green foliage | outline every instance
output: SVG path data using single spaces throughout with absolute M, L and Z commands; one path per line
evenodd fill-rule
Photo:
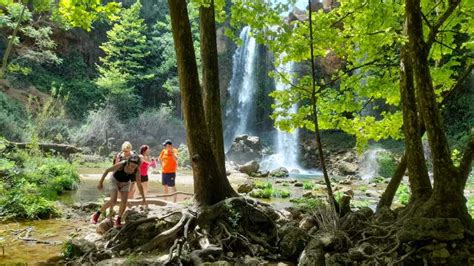
M 138 1 L 129 8 L 122 11 L 119 21 L 113 25 L 113 28 L 107 32 L 108 41 L 102 44 L 100 48 L 104 51 L 105 55 L 100 58 L 101 64 L 97 67 L 100 74 L 96 84 L 107 93 L 109 98 L 109 103 L 117 105 L 120 118 L 128 118 L 136 116 L 139 111 L 140 101 L 140 97 L 143 93 L 141 85 L 143 82 L 153 78 L 154 74 L 145 67 L 145 59 L 150 53 L 150 49 L 147 45 L 147 39 L 145 34 L 146 26 L 140 17 L 141 3 Z
M 365 207 L 369 207 L 370 204 L 368 200 L 354 200 L 352 201 L 351 202 L 351 207 L 357 208 L 359 209 Z
M 474 218 L 474 197 L 470 197 L 467 202 L 467 207 L 469 212 L 472 218 L 473 216 Z
M 95 83 L 91 79 L 95 78 L 95 74 L 86 63 L 81 55 L 75 52 L 63 56 L 61 64 L 53 65 L 42 65 L 36 64 L 31 66 L 33 71 L 29 74 L 25 76 L 21 76 L 21 79 L 29 82 L 42 91 L 47 93 L 51 93 L 52 88 L 57 88 L 61 97 L 68 99 L 66 109 L 68 117 L 79 120 L 83 120 L 87 116 L 89 111 L 94 109 L 99 105 L 104 102 L 104 91 L 99 89 Z M 26 85 L 20 84 L 20 86 L 28 86 Z
M 294 206 L 299 209 L 310 212 L 310 211 L 314 211 L 317 207 L 321 206 L 324 204 L 322 200 L 314 198 L 309 198 L 301 197 L 303 198 L 291 199 L 290 198 L 290 202 L 294 203 Z
M 249 195 L 252 197 L 257 198 L 263 198 L 268 199 L 272 197 L 281 198 L 286 198 L 290 196 L 290 192 L 286 189 L 281 189 L 275 188 L 273 187 L 271 182 L 257 181 L 253 184 L 255 185 L 255 189 L 252 190 Z
M 384 152 L 377 152 L 377 161 L 379 166 L 378 173 L 381 177 L 387 178 L 391 178 L 395 172 L 396 169 L 398 165 L 396 160 L 394 158 L 392 153 L 383 151 Z M 385 180 L 381 180 L 382 182 Z
M 292 84 L 291 89 L 272 92 L 271 96 L 275 98 L 273 118 L 280 129 L 291 131 L 295 128 L 315 129 L 313 113 L 317 99 L 317 111 L 319 115 L 320 129 L 338 129 L 356 137 L 359 149 L 368 144 L 368 140 L 398 139 L 402 137 L 401 131 L 402 119 L 400 108 L 399 82 L 400 48 L 407 40 L 403 34 L 404 4 L 396 1 L 376 1 L 354 0 L 344 2 L 329 12 L 319 10 L 312 16 L 314 39 L 312 44 L 317 61 L 316 72 L 316 89 L 312 90 L 310 69 L 306 65 L 310 60 L 309 25 L 308 20 L 296 20 L 286 24 L 282 23 L 281 15 L 285 10 L 285 5 L 275 5 L 267 1 L 254 1 L 236 0 L 232 8 L 232 25 L 250 25 L 257 41 L 268 46 L 276 59 L 276 70 L 271 74 L 275 79 L 286 84 Z M 472 55 L 465 47 L 471 46 L 473 32 L 469 18 L 473 11 L 473 5 L 463 2 L 437 36 L 437 41 L 430 50 L 431 70 L 433 77 L 433 82 L 438 94 L 450 89 L 457 77 Z M 426 20 L 433 25 L 448 5 L 439 5 L 430 1 L 422 1 Z M 299 63 L 299 69 L 286 73 L 278 69 L 290 62 Z M 296 113 L 288 112 L 295 103 L 299 107 Z
M 3 136 L 13 141 L 18 141 L 22 139 L 25 125 L 26 114 L 19 104 L 14 100 L 10 98 L 4 93 L 0 91 L 0 136 Z
M 306 190 L 312 190 L 314 186 L 314 184 L 310 181 L 306 181 L 305 183 L 304 181 L 303 188 Z
M 261 181 L 257 181 L 254 183 L 255 187 L 255 188 L 259 189 L 263 189 L 272 188 L 272 183 L 270 182 Z
M 263 188 L 265 189 L 256 188 L 251 191 L 249 195 L 252 197 L 256 198 L 260 198 L 269 199 L 271 198 L 273 193 L 273 189 L 271 188 Z
M 400 203 L 401 204 L 406 206 L 408 204 L 410 195 L 409 187 L 406 185 L 407 184 L 401 183 L 398 188 L 395 195 Z
M 61 214 L 54 201 L 64 191 L 74 189 L 79 181 L 79 177 L 74 166 L 64 159 L 42 155 L 37 156 L 23 151 L 9 150 L 3 149 L 0 159 L 0 173 L 3 177 L 0 181 L 0 219 L 5 220 L 16 218 L 25 219 L 43 219 L 58 216 Z

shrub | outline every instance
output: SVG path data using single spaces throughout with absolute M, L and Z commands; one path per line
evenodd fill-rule
M 60 212 L 54 201 L 64 190 L 71 190 L 75 188 L 80 179 L 75 167 L 63 158 L 55 157 L 48 157 L 41 154 L 37 155 L 29 154 L 23 151 L 12 150 L 8 151 L 0 146 L 1 153 L 0 160 L 0 172 L 3 176 L 0 180 L 0 219 L 4 220 L 16 218 L 27 219 L 44 219 L 59 216 Z
M 19 141 L 23 139 L 23 135 L 26 117 L 26 115 L 21 105 L 14 100 L 9 98 L 6 94 L 0 91 L 0 135 L 5 137 L 10 140 L 15 141 Z
M 392 153 L 384 151 L 381 151 L 377 153 L 378 157 L 377 156 L 377 161 L 379 165 L 379 170 L 378 172 L 380 176 L 387 178 L 391 178 L 393 174 L 394 174 L 397 167 L 397 163 L 392 154 Z
M 255 188 L 260 189 L 266 189 L 270 188 L 270 189 L 272 188 L 272 184 L 271 182 L 257 181 L 253 184 L 255 184 Z
M 408 186 L 405 184 L 401 183 L 399 186 L 399 187 L 396 192 L 396 196 L 397 196 L 399 202 L 403 205 L 407 205 L 409 201 L 410 193 Z
M 311 182 L 309 181 L 305 181 L 307 182 L 304 182 L 303 188 L 306 190 L 312 190 L 314 186 L 315 185 Z
M 294 206 L 297 208 L 308 212 L 311 211 L 315 210 L 318 206 L 320 206 L 324 204 L 322 201 L 322 200 L 314 198 L 306 198 L 302 197 L 304 198 L 290 199 L 290 202 L 294 203 Z

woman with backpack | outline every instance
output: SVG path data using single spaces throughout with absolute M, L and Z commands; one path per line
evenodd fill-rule
M 137 185 L 142 197 L 142 204 L 147 208 L 147 204 L 141 182 L 141 177 L 139 169 L 140 163 L 140 157 L 135 154 L 131 154 L 129 158 L 120 162 L 109 168 L 104 172 L 97 187 L 99 190 L 103 190 L 103 183 L 105 178 L 109 172 L 112 172 L 110 188 L 110 199 L 96 212 L 91 216 L 90 223 L 96 224 L 100 216 L 107 208 L 112 207 L 116 204 L 118 195 L 119 193 L 121 198 L 119 212 L 114 224 L 115 227 L 121 227 L 121 218 L 127 206 L 128 196 L 131 184 L 131 179 L 135 178 L 137 182 Z

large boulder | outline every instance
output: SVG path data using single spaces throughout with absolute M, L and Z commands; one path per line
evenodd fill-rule
M 309 237 L 305 230 L 295 226 L 288 224 L 282 227 L 279 231 L 280 238 L 279 247 L 281 252 L 283 256 L 289 259 L 296 260 L 304 249 L 309 239 Z
M 260 141 L 260 138 L 256 136 L 241 135 L 236 137 L 229 150 L 226 155 L 230 160 L 235 162 L 239 164 L 243 164 L 252 160 L 256 160 L 259 161 L 262 157 L 262 145 Z
M 254 189 L 255 185 L 252 181 L 248 181 L 244 183 L 239 185 L 237 190 L 239 194 L 240 193 L 248 193 Z
M 269 177 L 287 177 L 289 176 L 289 172 L 286 168 L 282 167 L 275 169 L 271 171 L 269 175 L 271 176 Z
M 257 172 L 260 166 L 258 162 L 254 160 L 252 160 L 239 167 L 239 171 L 242 173 L 244 173 L 250 175 Z

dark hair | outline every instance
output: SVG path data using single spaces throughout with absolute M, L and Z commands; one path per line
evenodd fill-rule
M 166 139 L 164 143 L 163 141 L 163 146 L 166 146 L 168 144 L 172 145 L 172 141 L 168 139 L 167 141 Z
M 142 145 L 140 148 L 140 154 L 143 155 L 145 151 L 149 149 L 149 146 L 147 145 Z

